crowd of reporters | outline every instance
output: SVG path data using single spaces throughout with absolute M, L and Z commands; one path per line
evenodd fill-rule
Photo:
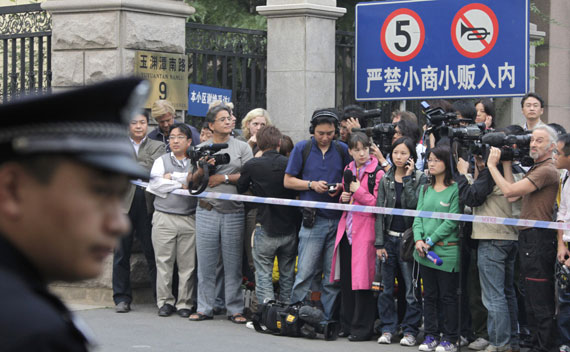
M 294 143 L 274 126 L 266 110 L 254 108 L 242 121 L 242 135 L 237 134 L 232 105 L 221 103 L 211 105 L 200 133 L 189 125 L 174 122 L 174 109 L 165 101 L 157 101 L 150 114 L 160 126 L 146 136 L 148 117 L 140 116 L 132 120 L 130 134 L 139 162 L 151 170 L 152 178 L 146 193 L 141 186 L 132 186 L 132 194 L 125 206 L 135 227 L 115 251 L 113 281 L 114 297 L 118 313 L 130 311 L 129 258 L 133 235 L 139 237 L 148 263 L 160 317 L 176 313 L 193 321 L 207 320 L 224 311 L 233 323 L 247 323 L 242 286 L 242 273 L 254 282 L 257 303 L 275 300 L 316 305 L 322 309 L 324 320 L 339 320 L 338 336 L 364 342 L 379 333 L 378 344 L 390 344 L 399 334 L 401 346 L 418 346 L 421 351 L 454 352 L 459 345 L 490 352 L 517 351 L 523 346 L 538 351 L 570 351 L 570 293 L 560 288 L 555 297 L 555 261 L 570 266 L 568 240 L 563 231 L 485 222 L 461 223 L 449 219 L 304 208 L 239 202 L 219 199 L 189 197 L 175 193 L 177 189 L 201 190 L 231 194 L 246 193 L 257 196 L 429 211 L 545 221 L 567 221 L 570 187 L 558 169 L 570 169 L 570 137 L 541 122 L 543 100 L 531 92 L 522 99 L 522 111 L 526 118 L 524 127 L 512 126 L 496 129 L 493 102 L 485 98 L 472 103 L 437 101 L 426 107 L 427 125 L 421 126 L 415 114 L 404 110 L 392 114 L 392 122 L 366 127 L 368 115 L 379 115 L 353 105 L 342 110 L 324 109 L 314 111 L 309 130 L 312 138 Z M 213 146 L 215 154 L 228 153 L 227 161 L 204 152 Z M 382 290 L 378 295 L 372 288 L 381 276 Z M 280 280 L 273 280 L 276 257 Z M 423 341 L 418 337 L 423 323 Z

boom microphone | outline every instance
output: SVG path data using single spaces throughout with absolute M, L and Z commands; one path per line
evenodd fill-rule
M 346 169 L 344 172 L 344 189 L 346 192 L 350 192 L 350 185 L 354 180 L 354 176 L 351 170 L 350 169 Z
M 428 251 L 427 249 L 423 248 L 424 253 L 425 253 L 427 258 L 435 264 L 435 265 L 440 266 L 443 264 L 443 261 L 436 253 L 432 251 Z

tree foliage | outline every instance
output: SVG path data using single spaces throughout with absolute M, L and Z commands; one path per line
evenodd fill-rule
M 266 18 L 258 14 L 255 9 L 258 6 L 265 4 L 265 0 L 185 0 L 185 2 L 194 7 L 196 11 L 188 20 L 192 22 L 230 27 L 251 29 L 262 30 L 266 30 L 267 25 Z
M 184 1 L 196 9 L 196 13 L 188 19 L 193 22 L 223 26 L 261 30 L 267 30 L 267 22 L 266 17 L 259 15 L 256 10 L 256 6 L 261 6 L 266 4 L 266 0 L 186 0 Z M 337 21 L 337 28 L 341 30 L 350 31 L 354 31 L 354 19 L 355 7 L 359 0 L 337 0 L 337 6 L 342 7 L 347 9 L 347 13 Z

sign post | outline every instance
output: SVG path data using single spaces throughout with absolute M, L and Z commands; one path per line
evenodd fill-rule
M 522 96 L 528 91 L 528 0 L 509 0 L 495 1 L 491 0 L 469 1 L 445 0 L 395 0 L 378 2 L 359 3 L 356 8 L 356 45 L 355 96 L 358 101 L 434 98 L 494 97 Z
M 139 77 L 146 79 L 151 83 L 151 90 L 144 108 L 151 108 L 153 103 L 157 100 L 162 99 L 167 99 L 172 103 L 176 110 L 187 110 L 188 106 L 188 96 L 187 92 L 188 86 L 187 61 L 186 55 L 143 51 L 136 51 L 135 60 L 134 74 Z

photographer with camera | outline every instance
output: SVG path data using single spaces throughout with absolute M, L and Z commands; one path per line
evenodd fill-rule
M 243 294 L 241 290 L 242 276 L 242 258 L 244 219 L 244 208 L 242 202 L 205 198 L 200 198 L 196 214 L 196 244 L 198 263 L 198 308 L 196 313 L 190 316 L 190 320 L 199 321 L 212 318 L 215 297 L 216 269 L 220 254 L 223 261 L 225 285 L 225 303 L 229 320 L 241 324 L 246 323 L 246 319 L 243 315 L 244 303 Z M 204 169 L 208 168 L 216 173 L 209 176 L 206 191 L 236 194 L 237 190 L 235 185 L 240 176 L 240 170 L 247 161 L 253 158 L 252 151 L 248 144 L 231 137 L 232 127 L 231 110 L 225 104 L 220 104 L 209 109 L 205 119 L 213 133 L 212 139 L 197 146 L 202 148 L 211 143 L 222 144 L 227 144 L 227 147 L 220 150 L 212 156 L 219 158 L 204 157 L 197 164 L 191 177 L 194 185 L 199 184 L 204 176 Z M 217 157 L 226 152 L 229 156 L 229 163 L 222 164 L 216 163 L 215 159 L 228 159 Z
M 296 144 L 290 156 L 284 178 L 284 186 L 289 189 L 297 190 L 301 200 L 337 203 L 342 187 L 339 186 L 343 176 L 343 170 L 350 160 L 347 145 L 333 139 L 339 128 L 339 118 L 334 109 L 320 109 L 313 113 L 309 130 L 313 137 L 308 140 L 301 141 Z M 342 213 L 338 211 L 312 208 L 303 208 L 303 223 L 299 233 L 298 258 L 298 271 L 292 291 L 291 299 L 292 303 L 304 301 L 309 291 L 310 286 L 316 273 L 322 268 L 324 276 L 322 282 L 322 292 L 321 301 L 323 305 L 326 318 L 330 320 L 335 310 L 338 306 L 337 298 L 339 291 L 338 284 L 330 282 L 331 263 L 333 254 L 338 223 Z
M 547 351 L 555 345 L 556 329 L 554 317 L 555 311 L 554 286 L 554 263 L 556 259 L 556 230 L 520 226 L 519 238 L 520 268 L 524 279 L 526 311 L 528 323 L 531 330 L 533 349 L 539 351 Z M 513 183 L 508 181 L 501 173 L 497 166 L 501 156 L 501 150 L 492 146 L 487 163 L 491 176 L 506 198 L 522 197 L 521 219 L 552 221 L 554 208 L 559 184 L 559 174 L 552 160 L 553 153 L 556 147 L 557 133 L 550 126 L 538 126 L 533 129 L 530 144 L 530 155 L 535 162 L 522 180 Z
M 187 319 L 193 306 L 192 295 L 195 288 L 193 277 L 196 264 L 195 255 L 195 223 L 196 199 L 171 193 L 175 190 L 187 187 L 187 179 L 191 164 L 186 153 L 187 148 L 191 145 L 192 137 L 191 130 L 184 124 L 170 126 L 169 137 L 171 152 L 165 154 L 155 160 L 151 170 L 151 178 L 147 191 L 156 195 L 154 202 L 154 211 L 152 223 L 152 242 L 155 254 L 157 275 L 156 284 L 156 297 L 159 316 L 166 317 L 171 315 L 178 310 L 178 314 Z M 177 302 L 172 292 L 172 286 L 175 262 L 177 263 L 179 283 Z
M 568 181 L 570 169 L 570 134 L 564 134 L 559 137 L 557 142 L 556 165 L 558 169 L 566 170 L 567 172 L 561 183 L 561 194 L 560 203 L 557 215 L 557 222 L 570 222 L 570 182 Z M 560 343 L 559 352 L 570 352 L 570 287 L 558 291 L 559 312 L 557 321 L 560 335 Z M 570 240 L 570 231 L 558 230 L 558 240 L 557 259 L 560 264 L 570 268 L 570 251 L 568 247 Z
M 398 270 L 401 271 L 406 290 L 405 296 L 406 306 L 405 313 L 401 325 L 404 335 L 400 341 L 403 346 L 415 346 L 422 318 L 422 308 L 421 301 L 416 300 L 412 278 L 413 263 L 404 260 L 400 255 L 404 232 L 413 225 L 414 218 L 395 215 L 376 214 L 375 227 L 375 241 L 376 253 L 379 258 L 385 257 L 386 262 L 381 266 L 384 290 L 378 298 L 378 309 L 380 320 L 379 328 L 382 334 L 377 343 L 390 344 L 394 335 L 398 332 L 398 317 L 394 302 L 394 279 Z M 381 180 L 378 190 L 377 206 L 404 209 L 416 209 L 421 184 L 427 184 L 427 178 L 423 172 L 414 168 L 417 158 L 414 141 L 405 137 L 396 140 L 393 145 L 390 157 L 394 165 Z
M 477 241 L 476 261 L 479 275 L 470 279 L 480 281 L 483 304 L 487 310 L 486 330 L 488 334 L 480 333 L 478 339 L 469 345 L 470 349 L 484 350 L 489 344 L 488 351 L 498 351 L 519 350 L 517 311 L 517 304 L 514 283 L 514 267 L 517 256 L 518 242 L 518 233 L 515 227 L 486 223 L 473 223 L 471 238 Z M 510 218 L 517 216 L 520 204 L 511 204 L 495 184 L 488 169 L 482 167 L 475 180 L 468 172 L 468 163 L 460 158 L 457 164 L 458 173 L 454 177 L 459 189 L 459 198 L 461 203 L 472 208 L 473 215 L 486 216 L 496 216 Z M 512 182 L 522 179 L 524 172 L 520 166 L 512 164 L 512 161 L 502 161 L 498 168 L 505 177 Z M 475 156 L 477 166 L 485 163 L 480 161 L 481 156 Z M 472 290 L 471 294 L 479 293 Z M 476 276 L 477 270 L 472 271 Z

